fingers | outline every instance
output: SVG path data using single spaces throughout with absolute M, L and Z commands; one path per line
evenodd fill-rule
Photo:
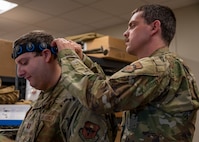
M 70 46 L 70 42 L 67 40 L 63 38 L 57 38 L 56 40 L 55 38 L 51 44 L 53 46 L 57 46 L 58 47 L 58 51 L 62 50 L 63 49 L 69 48 Z
M 57 46 L 58 50 L 58 52 L 64 49 L 70 49 L 75 51 L 82 60 L 83 55 L 82 51 L 82 47 L 81 45 L 76 43 L 76 42 L 69 40 L 67 40 L 63 38 L 56 38 L 56 40 L 55 38 L 51 44 L 51 46 Z

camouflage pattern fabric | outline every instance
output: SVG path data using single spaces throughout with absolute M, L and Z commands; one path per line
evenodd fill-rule
M 191 142 L 195 129 L 196 113 L 199 107 L 199 92 L 194 78 L 188 67 L 184 64 L 182 59 L 178 58 L 175 54 L 169 51 L 168 47 L 165 47 L 158 50 L 149 57 L 138 60 L 125 67 L 110 77 L 106 78 L 99 66 L 91 62 L 86 64 L 93 64 L 99 72 L 95 73 L 86 66 L 79 58 L 75 52 L 69 49 L 62 50 L 58 55 L 65 76 L 67 76 L 67 82 L 66 86 L 72 95 L 79 99 L 83 105 L 99 113 L 115 112 L 120 111 L 125 111 L 123 123 L 123 127 L 124 127 L 121 140 L 123 142 Z M 83 58 L 88 58 L 85 54 Z
M 40 94 L 38 100 L 33 103 L 18 131 L 16 139 L 16 142 L 113 142 L 115 137 L 114 130 L 110 124 L 114 118 L 110 115 L 99 115 L 87 109 L 81 105 L 77 99 L 70 95 L 65 86 L 65 78 L 62 76 L 57 85 L 53 88 Z
M 19 98 L 19 90 L 15 90 L 15 88 L 12 84 L 12 86 L 4 86 L 6 87 L 1 86 L 0 89 L 0 104 L 13 104 L 17 102 Z

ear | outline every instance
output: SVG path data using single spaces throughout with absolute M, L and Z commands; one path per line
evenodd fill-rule
M 46 62 L 50 62 L 52 55 L 51 51 L 49 49 L 45 49 L 42 51 L 42 55 Z
M 151 23 L 151 27 L 152 35 L 156 33 L 161 31 L 161 22 L 159 20 L 155 20 L 155 21 Z

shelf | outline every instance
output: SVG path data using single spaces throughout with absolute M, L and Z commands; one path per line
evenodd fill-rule
M 1 76 L 0 77 L 2 81 L 2 86 L 7 86 L 14 85 L 16 89 L 20 91 L 19 101 L 21 99 L 25 99 L 25 95 L 26 81 L 25 79 L 16 77 Z
M 111 75 L 118 71 L 124 67 L 129 64 L 129 62 L 125 62 L 113 60 L 104 58 L 100 58 L 92 57 L 90 55 L 91 60 L 97 63 L 101 66 L 104 71 L 106 75 Z

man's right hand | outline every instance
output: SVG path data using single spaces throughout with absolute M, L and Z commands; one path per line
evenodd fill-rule
M 67 40 L 63 38 L 56 38 L 58 39 L 54 39 L 51 45 L 52 46 L 57 46 L 58 50 L 58 52 L 64 49 L 70 49 L 75 51 L 80 58 L 80 59 L 84 59 L 83 58 L 82 46 L 81 45 L 76 43 L 76 42 L 69 40 Z

